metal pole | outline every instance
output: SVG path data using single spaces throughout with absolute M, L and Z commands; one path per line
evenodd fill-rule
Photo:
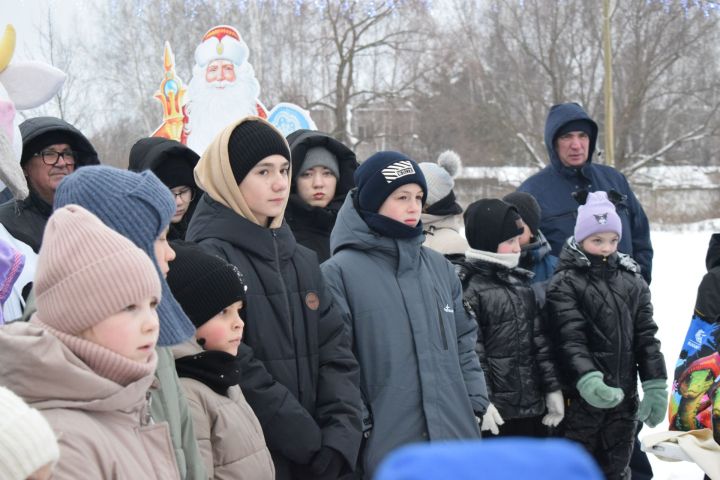
M 604 80 L 605 125 L 605 149 L 604 151 L 605 163 L 610 166 L 614 166 L 614 121 L 612 79 L 612 52 L 611 35 L 610 12 L 611 8 L 610 4 L 611 0 L 603 0 L 603 35 L 604 69 L 605 73 Z

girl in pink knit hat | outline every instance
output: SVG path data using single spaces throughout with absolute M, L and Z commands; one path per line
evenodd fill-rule
M 0 328 L 0 350 L 5 354 L 0 366 L 0 376 L 5 384 L 45 416 L 58 437 L 60 456 L 53 479 L 131 478 L 136 479 L 179 478 L 167 423 L 152 423 L 149 412 L 148 389 L 153 382 L 157 359 L 155 349 L 159 333 L 159 322 L 156 309 L 161 298 L 160 282 L 153 261 L 129 240 L 105 226 L 96 216 L 76 205 L 69 205 L 55 211 L 48 221 L 36 271 L 35 284 L 37 311 L 28 323 L 16 322 Z
M 668 402 L 666 369 L 654 320 L 649 288 L 640 273 L 640 268 L 629 256 L 616 252 L 622 233 L 622 225 L 614 205 L 604 191 L 588 193 L 586 202 L 579 207 L 573 237 L 569 238 L 561 252 L 556 270 L 548 287 L 546 305 L 551 331 L 555 333 L 558 361 L 566 404 L 564 421 L 559 426 L 564 436 L 581 444 L 593 455 L 608 479 L 630 478 L 629 464 L 638 419 L 653 428 L 663 420 Z M 643 398 L 639 400 L 637 390 L 638 374 L 642 382 Z

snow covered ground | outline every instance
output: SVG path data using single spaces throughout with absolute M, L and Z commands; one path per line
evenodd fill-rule
M 706 270 L 705 263 L 705 256 L 710 237 L 713 232 L 720 232 L 720 223 L 715 220 L 687 226 L 683 230 L 671 231 L 652 230 L 651 239 L 654 247 L 653 276 L 651 287 L 656 322 L 659 327 L 659 335 L 666 360 L 669 374 L 672 374 L 693 311 L 697 287 Z M 656 480 L 701 480 L 704 474 L 696 465 L 688 462 L 664 462 L 650 455 Z M 640 433 L 641 438 L 646 434 L 657 431 L 667 431 L 667 420 L 653 430 L 646 427 Z

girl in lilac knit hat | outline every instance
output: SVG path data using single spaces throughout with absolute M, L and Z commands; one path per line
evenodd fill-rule
M 593 455 L 608 479 L 628 478 L 630 457 L 638 419 L 653 428 L 664 419 L 668 401 L 666 368 L 654 320 L 649 288 L 640 274 L 640 268 L 631 257 L 616 251 L 622 232 L 621 221 L 606 191 L 588 193 L 586 202 L 579 207 L 574 234 L 563 247 L 556 270 L 548 286 L 546 307 L 551 330 L 555 335 L 558 361 L 566 404 L 565 417 L 559 428 L 565 437 L 581 444 Z M 642 383 L 643 397 L 638 398 L 637 379 L 638 375 Z

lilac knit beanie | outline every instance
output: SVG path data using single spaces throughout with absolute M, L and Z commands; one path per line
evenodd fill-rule
M 575 241 L 579 243 L 592 235 L 599 233 L 612 232 L 617 233 L 620 238 L 622 237 L 622 224 L 614 205 L 609 200 L 606 192 L 603 191 L 589 192 L 585 205 L 579 205 L 574 234 Z

